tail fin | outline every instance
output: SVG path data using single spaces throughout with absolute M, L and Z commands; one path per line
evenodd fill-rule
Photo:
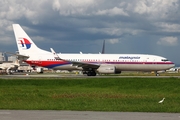
M 37 47 L 33 41 L 31 39 L 21 27 L 19 24 L 13 24 L 13 28 L 15 36 L 18 49 L 19 53 L 19 54 L 24 55 L 28 55 L 30 53 L 37 53 L 38 51 L 42 51 L 41 49 Z

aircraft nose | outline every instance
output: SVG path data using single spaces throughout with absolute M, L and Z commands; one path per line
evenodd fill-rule
M 171 67 L 175 67 L 175 63 L 171 62 L 170 68 Z

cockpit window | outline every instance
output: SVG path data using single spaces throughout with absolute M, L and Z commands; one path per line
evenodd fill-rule
M 167 59 L 163 59 L 160 61 L 170 61 Z

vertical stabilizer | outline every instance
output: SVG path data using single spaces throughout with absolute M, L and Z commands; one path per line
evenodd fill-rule
M 13 24 L 13 28 L 14 32 L 17 45 L 19 53 L 19 54 L 24 55 L 29 55 L 29 53 L 38 53 L 36 52 L 41 51 L 43 50 L 39 49 L 31 39 L 21 27 L 19 24 Z

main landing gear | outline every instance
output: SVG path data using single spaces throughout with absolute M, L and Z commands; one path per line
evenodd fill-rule
M 157 71 L 155 72 L 156 76 L 159 76 L 160 75 Z
M 87 76 L 96 76 L 96 72 L 93 70 L 89 70 L 91 71 L 83 71 L 83 74 L 87 74 Z

